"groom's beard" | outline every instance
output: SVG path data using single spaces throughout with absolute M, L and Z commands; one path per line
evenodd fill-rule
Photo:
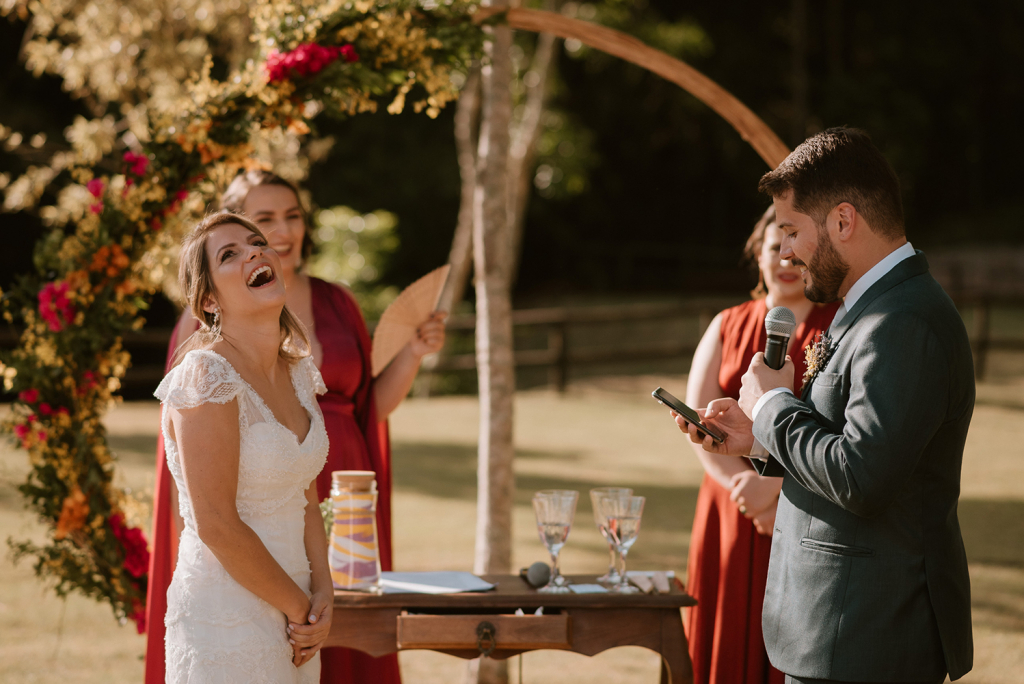
M 813 302 L 828 303 L 839 300 L 839 290 L 850 268 L 835 248 L 827 231 L 823 229 L 818 229 L 818 244 L 814 255 L 806 266 L 812 282 L 804 288 L 804 293 L 807 299 Z M 803 264 L 798 260 L 793 260 L 794 264 L 799 265 Z

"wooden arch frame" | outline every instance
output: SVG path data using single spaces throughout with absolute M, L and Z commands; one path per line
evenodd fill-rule
M 726 120 L 773 170 L 789 155 L 789 149 L 767 124 L 734 96 L 712 80 L 689 65 L 622 32 L 585 21 L 567 17 L 553 12 L 522 8 L 507 8 L 480 7 L 473 20 L 480 23 L 503 16 L 506 22 L 511 28 L 540 33 L 550 33 L 562 38 L 576 39 L 587 45 L 642 67 L 679 86 L 708 106 Z

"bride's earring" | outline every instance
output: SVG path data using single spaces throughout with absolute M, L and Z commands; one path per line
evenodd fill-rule
M 219 329 L 220 325 L 220 312 L 219 307 L 213 311 L 214 319 L 213 325 L 214 329 Z

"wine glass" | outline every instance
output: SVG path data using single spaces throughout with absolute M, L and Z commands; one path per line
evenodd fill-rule
M 566 541 L 573 522 L 579 492 L 568 490 L 543 490 L 535 493 L 532 501 L 535 512 L 539 536 L 551 555 L 552 563 L 552 571 L 549 583 L 537 591 L 546 593 L 569 593 L 568 582 L 559 572 L 558 563 L 559 553 Z
M 626 558 L 631 547 L 635 542 L 639 533 L 641 518 L 645 502 L 645 497 L 639 496 L 627 497 L 601 497 L 599 502 L 602 513 L 606 519 L 608 532 L 621 558 L 620 582 L 609 590 L 615 593 L 631 594 L 640 591 L 635 587 L 629 584 L 626 568 Z
M 606 496 L 615 497 L 632 497 L 632 488 L 601 487 L 593 489 L 589 492 L 591 500 L 594 519 L 599 531 L 609 545 L 610 560 L 608 572 L 595 580 L 600 583 L 611 585 L 619 584 L 620 579 L 616 559 L 616 551 L 615 546 L 607 531 L 607 520 L 602 514 L 599 499 Z

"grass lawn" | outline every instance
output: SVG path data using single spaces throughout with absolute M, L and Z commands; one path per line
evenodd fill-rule
M 686 378 L 645 376 L 577 381 L 563 397 L 548 391 L 521 392 L 516 402 L 517 486 L 514 551 L 516 568 L 547 557 L 536 535 L 529 499 L 535 489 L 558 487 L 581 491 L 576 523 L 562 556 L 565 572 L 600 573 L 607 562 L 607 550 L 593 524 L 586 490 L 594 486 L 623 484 L 648 497 L 642 531 L 630 557 L 631 569 L 673 569 L 683 574 L 701 468 L 664 411 L 648 397 L 658 383 L 682 397 Z M 965 456 L 960 516 L 971 564 L 976 656 L 974 671 L 961 681 L 994 684 L 1024 683 L 1024 382 L 1017 377 L 982 384 Z M 477 405 L 473 396 L 407 400 L 393 416 L 396 567 L 401 570 L 472 569 L 476 482 Z M 27 562 L 14 567 L 6 556 L 0 560 L 0 681 L 12 684 L 24 682 L 139 682 L 142 678 L 144 642 L 131 625 L 118 626 L 106 607 L 76 596 L 62 602 L 33 576 Z M 524 655 L 523 682 L 657 682 L 658 656 L 638 648 L 619 648 L 591 658 L 552 651 Z M 151 492 L 158 405 L 146 402 L 121 405 L 108 416 L 111 443 L 120 460 L 119 484 L 144 492 Z M 15 488 L 27 470 L 26 455 L 5 445 L 0 450 L 0 539 L 38 537 L 42 529 L 24 509 Z M 427 652 L 400 654 L 406 683 L 445 683 L 461 681 L 463 660 Z M 510 661 L 515 682 L 519 661 Z

